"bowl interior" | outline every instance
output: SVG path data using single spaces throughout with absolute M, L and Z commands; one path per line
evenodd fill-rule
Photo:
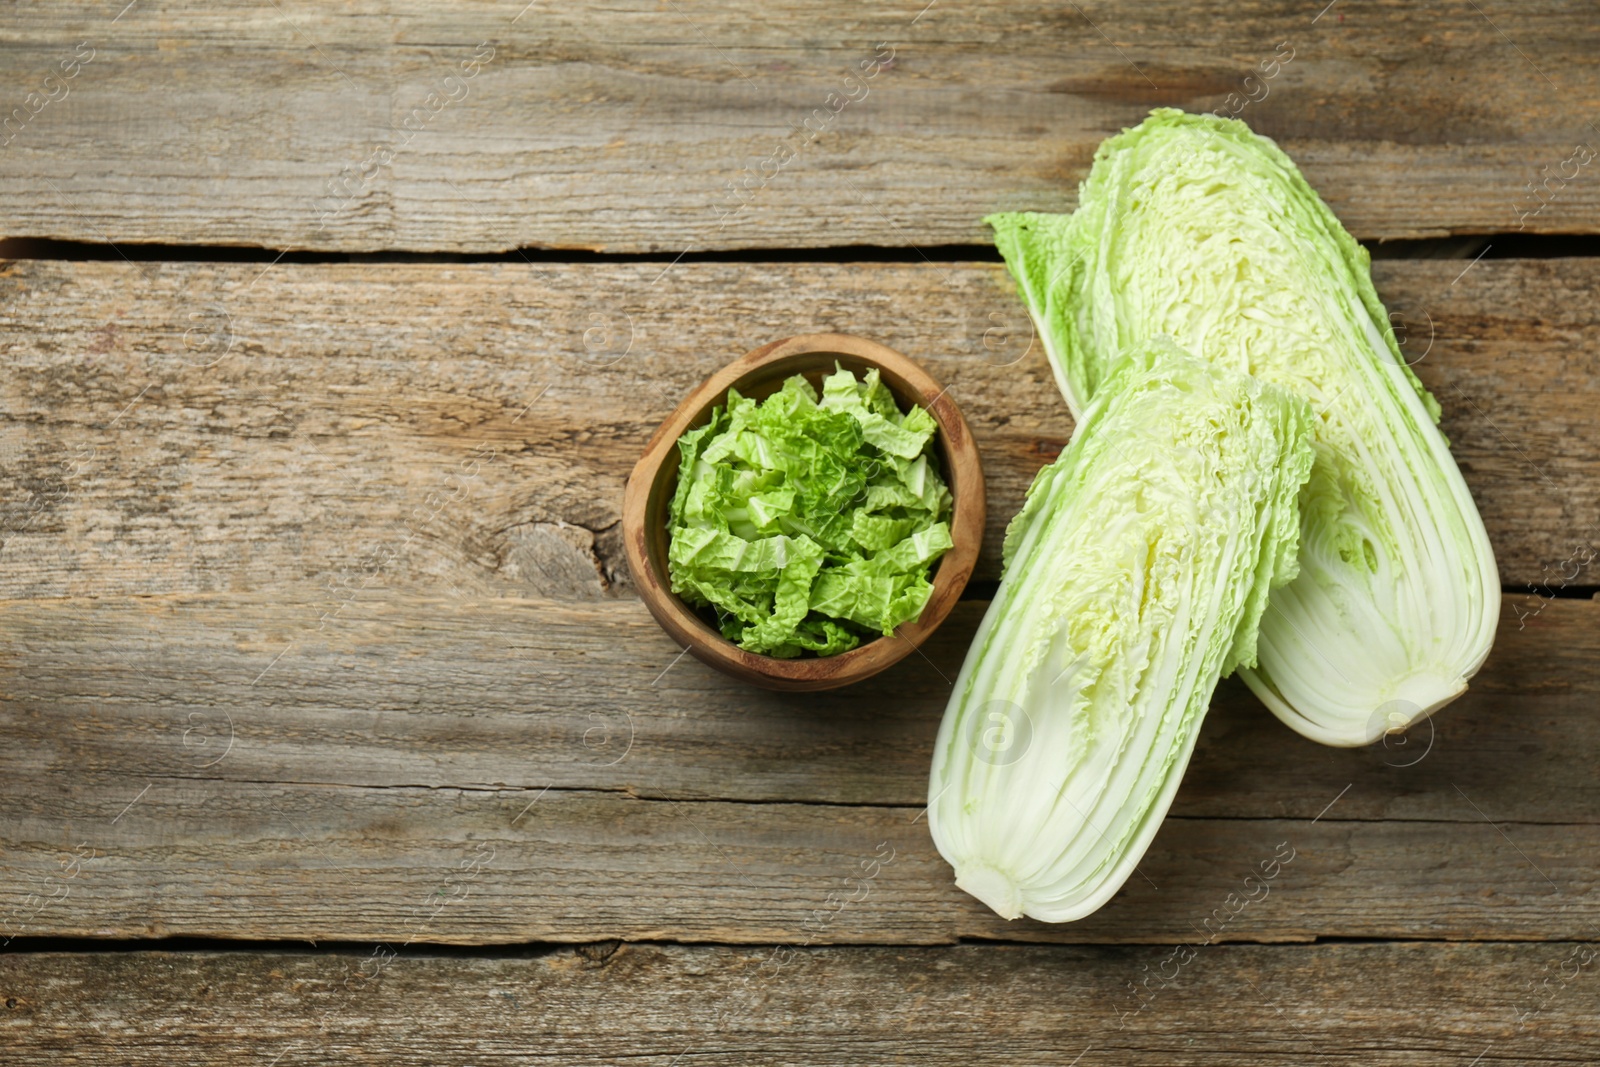
M 702 630 L 706 639 L 722 643 L 744 655 L 767 661 L 773 670 L 782 671 L 786 665 L 824 660 L 842 667 L 888 637 L 865 638 L 854 650 L 822 658 L 809 653 L 788 661 L 746 652 L 724 638 L 701 613 L 671 592 L 667 562 L 668 540 L 668 509 L 678 482 L 679 454 L 675 447 L 660 466 L 650 492 L 646 510 L 646 541 L 650 565 L 656 572 L 662 589 Z M 736 379 L 731 386 L 744 396 L 760 401 L 778 391 L 785 380 L 799 372 L 820 392 L 823 378 L 834 371 L 836 365 L 861 377 L 874 368 L 903 411 L 914 405 L 928 407 L 927 399 L 917 387 L 884 364 L 854 353 L 827 351 L 798 352 L 757 367 Z M 940 424 L 934 435 L 934 446 L 952 497 L 952 514 L 964 488 L 956 483 L 957 466 L 951 453 L 942 419 Z M 714 409 L 726 402 L 727 389 L 706 398 L 684 426 L 684 432 L 706 425 Z M 952 553 L 948 552 L 935 563 L 929 579 L 937 585 L 940 569 Z

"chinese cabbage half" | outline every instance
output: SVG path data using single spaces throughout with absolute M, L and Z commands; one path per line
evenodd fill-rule
M 956 873 L 957 884 L 1008 919 L 1024 914 L 1047 921 L 1079 919 L 1104 903 L 1132 873 L 1172 800 L 1218 679 L 1255 659 L 1256 630 L 1270 589 L 1294 575 L 1298 529 L 1294 502 L 1312 464 L 1308 406 L 1299 398 L 1241 374 L 1194 359 L 1166 341 L 1132 347 L 1113 367 L 1062 455 L 1035 478 L 1024 507 L 1007 530 L 1003 578 L 963 664 L 937 738 L 931 778 L 929 816 L 933 840 Z
M 1281 386 L 1309 400 L 1314 413 L 1316 464 L 1301 500 L 1300 577 L 1274 594 L 1260 630 L 1260 667 L 1241 674 L 1277 717 L 1309 738 L 1332 745 L 1361 745 L 1415 722 L 1461 694 L 1489 651 L 1499 616 L 1499 578 L 1484 526 L 1436 423 L 1440 408 L 1408 368 L 1369 276 L 1369 258 L 1276 145 L 1239 122 L 1164 109 L 1100 147 L 1074 215 L 1006 214 L 987 219 L 1040 332 L 1060 386 L 1075 413 L 1089 405 L 1109 383 L 1111 362 L 1125 346 L 1151 337 L 1168 336 L 1200 358 Z

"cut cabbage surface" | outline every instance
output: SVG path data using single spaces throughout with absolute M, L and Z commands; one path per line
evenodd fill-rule
M 1317 461 L 1300 501 L 1302 528 L 1299 579 L 1274 594 L 1260 630 L 1260 665 L 1242 677 L 1278 718 L 1309 738 L 1331 745 L 1362 745 L 1409 726 L 1460 695 L 1490 650 L 1499 615 L 1500 579 L 1483 523 L 1437 424 L 1440 409 L 1406 364 L 1370 278 L 1369 260 L 1283 152 L 1240 122 L 1164 109 L 1100 147 L 1073 215 L 1005 214 L 987 219 L 1035 321 L 1061 388 L 1076 415 L 1108 386 L 1113 360 L 1127 345 L 1166 336 L 1208 362 L 1251 375 L 1305 397 L 1313 411 Z
M 1173 798 L 1218 678 L 1256 659 L 1256 632 L 1271 589 L 1296 573 L 1296 498 L 1312 466 L 1309 406 L 1299 397 L 1156 341 L 1135 346 L 1107 370 L 1103 388 L 1083 413 L 1068 449 L 1038 476 L 1006 535 L 1002 581 L 964 661 L 940 729 L 931 773 L 929 819 L 933 838 L 963 888 L 1005 918 L 1077 919 L 1102 905 L 1133 872 Z

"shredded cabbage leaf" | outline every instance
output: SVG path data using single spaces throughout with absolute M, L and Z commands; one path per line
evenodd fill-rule
M 1165 336 L 1211 363 L 1253 375 L 1304 397 L 1313 408 L 1317 463 L 1300 499 L 1302 529 L 1299 579 L 1273 595 L 1261 628 L 1260 665 L 1242 676 L 1272 712 L 1306 737 L 1332 745 L 1362 745 L 1410 725 L 1460 695 L 1490 650 L 1499 614 L 1499 576 L 1483 523 L 1437 424 L 1440 408 L 1408 367 L 1370 278 L 1369 260 L 1283 152 L 1239 122 L 1160 108 L 1143 123 L 1101 145 L 1074 215 L 1000 214 L 986 219 L 1035 321 L 1060 387 L 1076 415 L 1106 389 L 1114 359 L 1127 344 Z
M 952 500 L 933 449 L 937 421 L 921 406 L 902 413 L 875 368 L 861 379 L 837 366 L 818 392 L 802 374 L 788 378 L 778 391 L 759 403 L 732 390 L 706 424 L 681 436 L 679 477 L 669 513 L 669 568 L 672 590 L 693 606 L 713 609 L 722 635 L 746 650 L 782 658 L 835 655 L 918 617 L 931 594 L 930 568 L 952 544 L 948 522 Z
M 1169 342 L 1153 341 L 1132 347 L 1108 372 L 1060 458 L 1040 472 L 1007 532 L 1003 577 L 960 671 L 937 738 L 929 792 L 931 835 L 963 888 L 1007 919 L 1025 915 L 1052 922 L 1080 919 L 1109 899 L 1135 869 L 1172 800 L 1219 678 L 1256 661 L 1256 631 L 1272 588 L 1294 577 L 1297 563 L 1296 497 L 1311 468 L 1310 410 L 1304 401 L 1275 387 L 1190 356 Z

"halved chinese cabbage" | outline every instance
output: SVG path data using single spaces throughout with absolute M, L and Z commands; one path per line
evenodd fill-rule
M 1194 359 L 1166 341 L 1133 346 L 1112 368 L 1060 458 L 1040 472 L 1006 534 L 1003 578 L 961 669 L 937 739 L 930 784 L 929 817 L 933 840 L 955 869 L 957 884 L 1004 916 L 1066 922 L 1094 911 L 1128 879 L 1172 800 L 1218 678 L 1255 661 L 1256 631 L 1271 588 L 1294 576 L 1298 527 L 1294 501 L 1312 465 L 1308 406 L 1299 398 L 1241 374 Z
M 1241 122 L 1162 109 L 1100 147 L 1074 215 L 1006 214 L 987 219 L 1032 314 L 1067 402 L 1076 413 L 1098 396 L 1117 353 L 1130 343 L 1165 335 L 1203 359 L 1270 381 L 1304 397 L 1313 405 L 1317 461 L 1303 497 L 1299 580 L 1274 594 L 1261 627 L 1260 666 L 1242 675 L 1262 701 L 1289 726 L 1321 743 L 1350 746 L 1370 743 L 1431 713 L 1462 693 L 1490 650 L 1499 615 L 1499 576 L 1482 521 L 1436 422 L 1440 408 L 1406 365 L 1370 278 L 1368 258 L 1284 154 Z

